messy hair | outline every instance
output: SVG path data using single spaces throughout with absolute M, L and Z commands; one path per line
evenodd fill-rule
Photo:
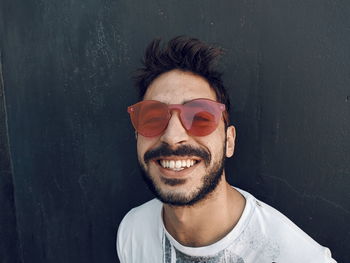
M 134 78 L 136 87 L 139 89 L 139 98 L 142 100 L 149 86 L 155 78 L 164 73 L 175 69 L 196 74 L 206 79 L 210 86 L 215 92 L 218 101 L 226 105 L 225 120 L 227 126 L 229 122 L 228 117 L 228 113 L 230 109 L 230 101 L 226 90 L 223 84 L 222 75 L 215 67 L 218 57 L 223 54 L 222 49 L 204 43 L 197 39 L 183 36 L 179 36 L 170 40 L 165 46 L 161 46 L 161 39 L 155 39 L 150 43 L 146 49 L 144 57 L 142 61 L 143 67 L 137 70 Z

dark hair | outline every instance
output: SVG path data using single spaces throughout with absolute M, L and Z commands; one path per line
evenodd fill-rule
M 230 101 L 222 80 L 222 73 L 214 68 L 216 62 L 219 56 L 223 54 L 223 50 L 217 47 L 214 47 L 200 41 L 200 40 L 183 36 L 179 36 L 170 40 L 165 47 L 160 47 L 161 39 L 155 39 L 150 43 L 146 49 L 144 57 L 142 61 L 143 67 L 137 70 L 134 78 L 136 87 L 139 89 L 139 98 L 142 100 L 149 86 L 153 80 L 163 73 L 176 69 L 184 71 L 191 72 L 200 76 L 207 80 L 211 87 L 216 92 L 217 101 L 218 101 L 226 105 L 226 111 L 224 115 L 226 124 L 227 126 L 229 123 L 228 113 L 230 109 Z

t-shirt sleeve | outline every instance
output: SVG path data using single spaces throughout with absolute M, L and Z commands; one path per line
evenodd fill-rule
M 117 255 L 119 259 L 120 263 L 124 263 L 126 262 L 124 253 L 122 252 L 126 251 L 123 249 L 123 221 L 122 221 L 119 226 L 117 234 L 116 245 Z
M 332 258 L 331 251 L 327 248 L 325 248 L 325 260 L 326 258 L 325 262 L 328 263 L 337 263 L 337 261 Z

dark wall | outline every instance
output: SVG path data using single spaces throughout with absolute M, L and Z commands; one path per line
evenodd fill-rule
M 180 34 L 190 35 L 211 43 L 216 43 L 227 50 L 221 65 L 232 101 L 232 118 L 238 132 L 236 155 L 228 161 L 226 170 L 233 184 L 249 191 L 259 198 L 280 210 L 318 242 L 332 250 L 334 258 L 340 262 L 349 262 L 350 240 L 350 136 L 350 2 L 337 0 L 290 1 L 286 0 L 244 1 L 180 0 L 176 1 L 50 0 L 0 0 L 0 49 L 1 53 L 0 112 L 0 205 L 0 254 L 1 262 L 117 262 L 115 247 L 115 236 L 120 220 L 129 209 L 152 198 L 139 176 L 136 157 L 134 134 L 125 108 L 136 101 L 136 94 L 129 76 L 137 68 L 144 49 L 148 42 L 155 37 L 167 39 Z
M 16 230 L 17 229 L 16 222 L 16 211 L 14 199 L 13 174 L 8 139 L 7 122 L 6 116 L 5 101 L 3 85 L 2 66 L 2 57 L 0 51 L 0 206 L 1 210 L 0 219 L 0 257 L 2 263 L 12 263 L 19 262 L 18 236 Z

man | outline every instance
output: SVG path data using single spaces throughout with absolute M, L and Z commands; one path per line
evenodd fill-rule
M 166 47 L 160 47 L 160 40 L 153 41 L 146 50 L 143 68 L 139 70 L 135 83 L 139 87 L 141 101 L 127 108 L 136 133 L 138 160 L 146 183 L 157 198 L 131 210 L 124 218 L 119 227 L 117 239 L 117 249 L 120 262 L 218 262 L 299 263 L 304 262 L 311 263 L 334 262 L 328 249 L 319 245 L 277 210 L 254 198 L 251 194 L 231 186 L 226 182 L 224 166 L 225 159 L 233 156 L 235 143 L 235 127 L 229 124 L 229 99 L 222 82 L 221 75 L 214 67 L 214 62 L 221 53 L 220 49 L 208 45 L 196 39 L 178 37 L 169 41 Z

